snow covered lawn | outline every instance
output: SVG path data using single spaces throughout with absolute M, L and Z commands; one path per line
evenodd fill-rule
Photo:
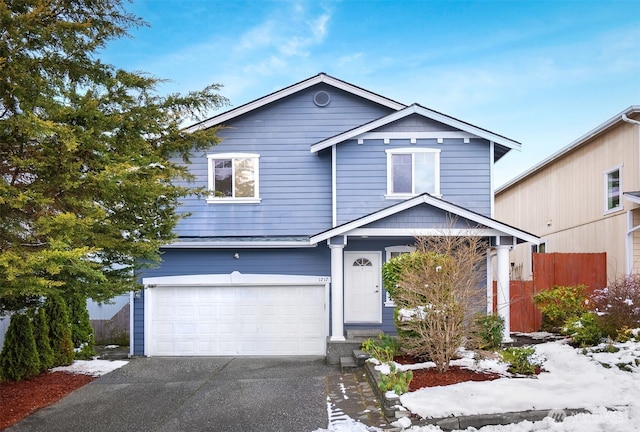
M 543 365 L 544 372 L 534 378 L 504 378 L 493 381 L 479 382 L 469 382 L 448 386 L 427 388 L 403 395 L 400 399 L 403 405 L 412 412 L 421 416 L 434 418 L 463 415 L 486 414 L 502 412 L 549 409 L 578 408 L 596 409 L 601 406 L 610 407 L 625 406 L 635 401 L 640 401 L 640 374 L 623 371 L 616 367 L 605 368 L 591 357 L 583 355 L 580 350 L 561 342 L 552 342 L 536 346 L 536 351 L 546 359 Z M 623 352 L 608 354 L 612 357 Z
M 500 413 L 518 411 L 575 408 L 586 408 L 592 414 L 580 414 L 566 418 L 564 422 L 556 422 L 549 418 L 539 422 L 524 422 L 514 425 L 482 427 L 481 432 L 566 431 L 640 431 L 640 342 L 630 342 L 609 346 L 605 344 L 584 350 L 573 348 L 562 341 L 536 345 L 536 353 L 544 357 L 543 372 L 535 378 L 502 378 L 494 381 L 468 382 L 447 386 L 426 388 L 400 396 L 401 403 L 412 412 L 424 418 Z M 352 421 L 329 425 L 328 431 L 345 432 L 378 431 L 379 429 L 362 425 Z M 440 428 L 433 426 L 412 426 L 408 423 L 397 423 L 412 432 L 439 432 Z M 497 361 L 485 360 L 474 367 L 496 371 L 505 370 L 504 366 Z M 463 359 L 458 362 L 471 364 L 468 359 Z M 469 432 L 477 430 L 470 427 Z
M 121 360 L 116 360 L 112 361 L 108 360 L 101 360 L 95 359 L 93 360 L 75 360 L 71 365 L 58 367 L 50 369 L 51 372 L 63 372 L 88 375 L 98 377 L 117 369 L 127 364 L 129 361 Z

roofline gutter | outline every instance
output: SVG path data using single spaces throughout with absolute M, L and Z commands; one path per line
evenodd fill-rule
M 638 137 L 639 155 L 639 159 L 640 157 L 640 121 L 634 120 L 635 119 L 630 119 L 626 114 L 626 113 L 621 114 L 621 119 L 625 122 L 632 124 L 638 125 Z M 627 269 L 628 273 L 632 270 L 629 268 Z M 640 159 L 638 162 L 640 167 Z
M 555 160 L 577 148 L 589 140 L 599 135 L 620 121 L 627 121 L 626 118 L 632 123 L 637 123 L 637 121 L 627 117 L 627 113 L 640 112 L 640 105 L 632 105 L 621 112 L 572 142 L 551 155 L 529 169 L 497 188 L 494 193 L 496 195 L 506 190 L 545 167 Z

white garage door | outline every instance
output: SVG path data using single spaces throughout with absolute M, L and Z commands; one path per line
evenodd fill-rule
M 146 355 L 153 356 L 247 355 L 324 355 L 326 351 L 325 285 L 257 286 L 157 286 L 145 291 L 146 334 Z

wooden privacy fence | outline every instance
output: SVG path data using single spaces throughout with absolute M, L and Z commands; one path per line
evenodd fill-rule
M 121 345 L 128 345 L 129 341 L 130 313 L 130 305 L 127 303 L 112 317 L 108 319 L 91 319 L 91 324 L 93 328 L 95 341 L 98 345 L 116 344 Z
M 533 296 L 538 292 L 557 286 L 586 285 L 588 294 L 607 286 L 606 263 L 606 253 L 533 253 L 533 280 L 527 281 L 510 281 L 510 331 L 515 332 L 534 332 L 540 329 L 542 321 L 542 315 L 533 303 Z M 497 311 L 497 284 L 494 280 L 493 288 L 494 298 L 493 311 Z

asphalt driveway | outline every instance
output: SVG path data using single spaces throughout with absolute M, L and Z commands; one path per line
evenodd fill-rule
M 12 432 L 23 431 L 97 431 L 101 432 L 118 431 L 214 431 L 309 432 L 328 426 L 327 397 L 327 377 L 339 374 L 337 367 L 326 365 L 321 358 L 208 358 L 139 358 L 83 387 L 62 400 L 33 414 L 7 430 Z

